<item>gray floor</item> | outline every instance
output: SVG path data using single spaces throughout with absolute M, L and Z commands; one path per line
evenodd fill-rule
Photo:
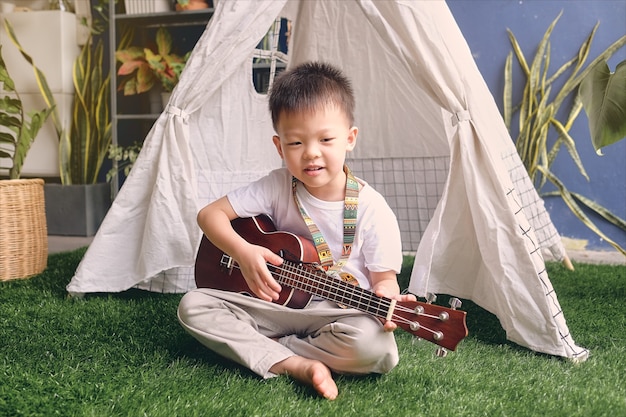
M 626 256 L 623 255 L 616 251 L 596 251 L 574 250 L 568 250 L 568 255 L 572 261 L 581 263 L 602 264 L 607 264 L 626 265 Z M 92 242 L 93 237 L 59 236 L 48 236 L 48 250 L 50 254 L 68 251 L 87 246 Z M 545 260 L 552 260 L 548 254 L 544 254 Z
M 606 251 L 569 250 L 568 250 L 567 249 L 567 254 L 573 262 L 593 264 L 626 265 L 626 257 L 616 250 Z M 553 260 L 553 258 L 548 254 L 544 253 L 544 260 Z
M 83 247 L 87 246 L 93 241 L 93 237 L 62 236 L 52 236 L 48 235 L 48 254 L 70 251 Z

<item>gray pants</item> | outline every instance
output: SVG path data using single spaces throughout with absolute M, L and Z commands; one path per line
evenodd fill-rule
M 291 356 L 296 355 L 321 361 L 335 372 L 349 374 L 386 373 L 398 364 L 398 351 L 393 333 L 385 332 L 379 320 L 369 315 L 353 309 L 343 309 L 329 301 L 313 301 L 305 309 L 293 309 L 236 293 L 204 288 L 190 291 L 181 300 L 178 311 L 178 318 L 184 329 L 205 346 L 217 353 L 248 368 L 264 378 L 276 376 L 268 370 L 275 364 Z

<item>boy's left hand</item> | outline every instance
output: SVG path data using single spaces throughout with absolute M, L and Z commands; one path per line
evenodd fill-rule
M 412 301 L 416 301 L 418 299 L 412 294 L 399 294 L 391 295 L 387 293 L 384 289 L 380 289 L 374 292 L 380 297 L 385 297 L 399 301 L 404 302 Z M 391 332 L 395 331 L 397 327 L 396 323 L 389 321 L 385 321 L 383 327 L 386 332 Z
M 373 286 L 373 292 L 378 296 L 392 299 L 403 302 L 412 301 L 417 301 L 415 295 L 411 294 L 400 294 L 400 290 L 395 273 L 392 271 L 388 271 L 384 272 L 371 272 L 371 278 Z M 388 332 L 394 331 L 398 326 L 392 321 L 384 321 L 384 330 Z

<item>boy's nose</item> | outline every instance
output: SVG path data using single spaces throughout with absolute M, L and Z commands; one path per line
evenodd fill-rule
M 313 159 L 314 159 L 320 156 L 319 147 L 315 145 L 310 145 L 306 147 L 304 154 L 304 158 L 308 160 Z

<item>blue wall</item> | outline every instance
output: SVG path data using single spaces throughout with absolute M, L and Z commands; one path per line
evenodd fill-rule
M 516 37 L 527 60 L 532 59 L 537 46 L 551 22 L 564 11 L 551 36 L 552 45 L 550 74 L 574 56 L 597 22 L 601 22 L 595 36 L 588 62 L 592 61 L 610 45 L 626 33 L 626 0 L 446 0 L 470 47 L 479 68 L 498 104 L 502 110 L 503 72 L 505 59 L 511 48 L 506 29 L 510 29 Z M 562 149 L 553 166 L 553 171 L 565 184 L 570 191 L 577 192 L 601 204 L 623 219 L 626 218 L 626 139 L 603 149 L 604 156 L 597 156 L 591 144 L 586 115 L 582 111 L 569 133 L 574 139 L 584 166 L 590 178 L 589 182 L 581 175 L 566 151 Z M 545 203 L 553 221 L 562 236 L 571 238 L 589 240 L 587 249 L 612 250 L 611 246 L 588 229 L 572 214 L 559 197 L 546 197 Z M 607 236 L 626 248 L 626 233 L 590 212 L 589 215 Z M 514 102 L 519 102 L 525 79 L 514 56 Z M 626 47 L 622 47 L 609 62 L 609 67 L 614 70 L 616 64 L 626 58 Z

